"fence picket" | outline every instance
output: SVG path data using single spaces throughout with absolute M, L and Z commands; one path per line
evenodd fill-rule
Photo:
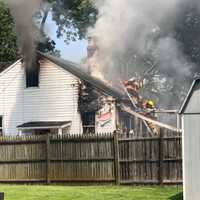
M 149 184 L 182 183 L 182 156 L 181 139 L 180 135 L 173 136 L 169 131 L 166 136 L 164 132 L 161 137 L 147 138 L 136 138 L 131 135 L 129 136 L 114 134 L 82 135 L 74 135 L 58 136 L 52 135 L 42 136 L 0 137 L 0 182 L 6 182 L 10 183 L 14 182 L 35 183 L 48 183 L 46 184 L 61 182 L 114 182 L 117 184 L 127 184 L 132 183 L 143 184 L 147 183 Z

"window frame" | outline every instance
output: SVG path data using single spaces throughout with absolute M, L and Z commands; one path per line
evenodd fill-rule
M 84 112 L 86 113 L 82 113 L 82 122 L 83 134 L 87 134 L 90 133 L 94 134 L 96 130 L 95 130 L 96 128 L 95 123 L 96 119 L 95 121 L 96 113 L 94 112 Z M 92 118 L 94 119 L 89 119 Z M 85 123 L 86 122 L 88 123 Z
M 27 78 L 28 68 L 27 70 L 25 65 L 24 69 L 24 81 L 25 85 L 24 83 L 25 89 L 38 88 L 39 88 L 40 84 L 40 66 L 41 64 L 39 60 L 37 60 L 36 63 L 38 68 L 37 72 L 37 76 L 38 80 L 37 81 L 37 86 L 27 86 Z
M 0 136 L 4 135 L 3 134 L 3 115 L 0 115 L 0 125 L 1 123 L 0 128 Z

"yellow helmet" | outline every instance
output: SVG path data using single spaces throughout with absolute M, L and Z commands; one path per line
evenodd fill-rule
M 148 104 L 152 107 L 155 107 L 155 105 L 154 101 L 150 100 L 148 100 Z

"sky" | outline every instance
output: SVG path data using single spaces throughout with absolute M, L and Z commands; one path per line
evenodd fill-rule
M 85 40 L 73 42 L 69 42 L 71 43 L 67 45 L 64 41 L 64 38 L 60 38 L 58 39 L 56 35 L 56 25 L 52 20 L 52 18 L 51 13 L 48 17 L 47 22 L 45 28 L 45 30 L 49 37 L 55 41 L 56 43 L 56 49 L 60 50 L 62 58 L 68 60 L 78 63 L 82 62 L 81 61 L 81 59 L 85 58 L 87 53 L 86 49 L 87 47 L 87 41 Z

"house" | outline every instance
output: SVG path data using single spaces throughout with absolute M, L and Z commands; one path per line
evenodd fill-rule
M 200 79 L 196 79 L 193 83 L 183 104 L 180 110 L 179 114 L 180 114 L 182 119 L 183 139 L 183 169 L 184 189 L 184 200 L 199 200 L 200 196 L 199 190 L 200 186 L 200 170 L 199 172 L 200 164 Z
M 120 109 L 120 102 L 127 102 L 126 96 L 121 90 L 114 88 L 84 72 L 79 65 L 50 55 L 37 52 L 37 60 L 31 69 L 27 68 L 25 62 L 21 59 L 0 72 L 0 131 L 5 135 L 28 134 L 40 134 L 49 132 L 58 134 L 81 133 L 91 132 L 96 133 L 105 133 L 112 132 L 120 126 L 122 128 L 132 129 L 134 125 L 131 117 Z

